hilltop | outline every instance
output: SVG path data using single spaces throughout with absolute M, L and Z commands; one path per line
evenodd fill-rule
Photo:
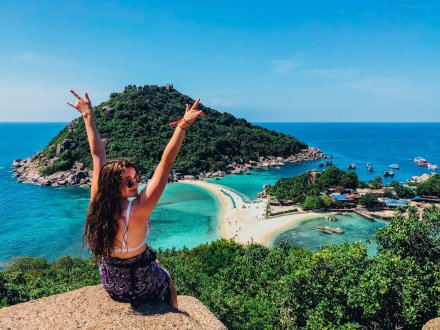
M 249 168 L 257 166 L 282 166 L 285 162 L 318 159 L 323 157 L 321 152 L 286 134 L 279 133 L 250 123 L 244 119 L 235 117 L 231 114 L 200 105 L 200 109 L 204 111 L 209 120 L 200 120 L 191 126 L 186 135 L 184 143 L 174 166 L 174 170 L 180 174 L 211 176 L 242 172 Z M 107 152 L 107 159 L 126 158 L 136 163 L 145 180 L 151 176 L 173 131 L 169 123 L 182 117 L 186 103 L 194 103 L 193 99 L 175 90 L 171 84 L 161 87 L 154 85 L 137 86 L 129 84 L 121 93 L 112 93 L 108 100 L 94 107 L 93 111 L 96 124 Z M 12 164 L 20 181 L 31 182 L 47 185 L 70 185 L 90 183 L 92 163 L 84 124 L 82 118 L 77 118 L 65 126 L 61 132 L 40 152 L 25 160 L 17 160 Z

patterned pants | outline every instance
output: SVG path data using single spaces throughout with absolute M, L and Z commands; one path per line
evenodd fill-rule
M 170 276 L 168 272 L 156 264 L 156 253 L 148 248 L 142 254 L 128 259 L 122 259 L 111 257 L 101 257 L 99 260 L 99 269 L 104 289 L 108 292 L 111 298 L 119 302 L 128 302 L 136 304 L 145 300 L 161 300 L 171 304 L 170 283 Z

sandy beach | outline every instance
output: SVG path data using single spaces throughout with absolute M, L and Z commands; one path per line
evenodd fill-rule
M 197 180 L 196 181 L 182 180 L 178 183 L 194 185 L 207 190 L 213 194 L 220 202 L 221 207 L 220 216 L 220 233 L 223 239 L 232 239 L 241 244 L 258 243 L 266 246 L 270 246 L 274 238 L 279 234 L 301 220 L 314 218 L 323 216 L 322 214 L 311 212 L 286 215 L 265 219 L 265 215 L 266 202 L 264 201 L 253 203 L 245 203 L 239 195 L 235 193 L 227 187 L 209 182 Z

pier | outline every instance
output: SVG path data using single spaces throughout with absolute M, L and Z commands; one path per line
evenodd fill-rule
M 368 220 L 369 221 L 373 222 L 375 221 L 373 216 L 370 215 L 359 210 L 355 209 L 352 210 L 352 211 L 364 218 Z

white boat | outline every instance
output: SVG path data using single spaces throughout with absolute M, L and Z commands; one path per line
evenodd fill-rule
M 439 169 L 437 168 L 439 167 L 435 164 L 428 164 L 428 169 L 435 170 Z
M 354 163 L 352 163 L 348 165 L 347 168 L 350 169 L 354 169 L 352 170 L 356 169 L 356 164 Z
M 414 160 L 414 162 L 418 163 L 421 162 L 426 162 L 427 160 L 421 157 L 415 157 Z
M 391 164 L 390 163 L 389 168 L 395 169 L 399 169 L 399 165 L 397 164 Z

